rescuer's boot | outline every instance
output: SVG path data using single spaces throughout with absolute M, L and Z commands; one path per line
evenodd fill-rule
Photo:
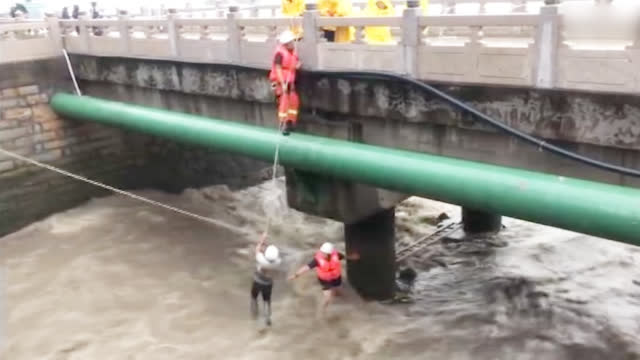
M 287 121 L 285 124 L 283 131 L 283 135 L 287 136 L 288 135 L 294 130 L 293 122 L 291 121 Z

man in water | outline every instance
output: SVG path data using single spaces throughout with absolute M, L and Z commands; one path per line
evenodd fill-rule
M 308 271 L 315 268 L 319 282 L 322 288 L 324 298 L 322 306 L 322 312 L 325 311 L 329 304 L 338 293 L 341 287 L 342 282 L 341 273 L 341 261 L 346 258 L 349 260 L 359 260 L 359 254 L 352 254 L 347 257 L 335 249 L 333 244 L 326 241 L 316 253 L 313 259 L 308 264 L 303 266 L 292 275 L 288 280 L 293 280 Z
M 274 274 L 279 268 L 281 261 L 278 248 L 273 245 L 266 246 L 266 232 L 261 237 L 255 249 L 255 257 L 257 265 L 253 278 L 253 282 L 251 290 L 251 312 L 253 317 L 257 318 L 259 313 L 258 306 L 258 296 L 261 295 L 263 300 L 265 322 L 267 326 L 271 326 L 271 298 L 273 283 L 273 278 Z

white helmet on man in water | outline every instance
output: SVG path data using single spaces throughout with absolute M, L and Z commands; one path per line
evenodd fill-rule
M 279 260 L 279 252 L 278 248 L 274 245 L 269 245 L 266 249 L 264 253 L 264 258 L 270 262 L 275 262 Z
M 321 246 L 320 251 L 325 254 L 328 255 L 332 254 L 334 250 L 334 246 L 333 244 L 329 242 L 326 242 Z

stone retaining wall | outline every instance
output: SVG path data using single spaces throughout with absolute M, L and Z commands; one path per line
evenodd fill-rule
M 114 186 L 129 188 L 146 185 L 146 179 L 139 177 L 146 171 L 139 171 L 146 166 L 143 143 L 135 141 L 135 137 L 127 136 L 120 131 L 93 124 L 75 122 L 59 118 L 47 104 L 54 91 L 71 89 L 71 85 L 66 79 L 66 69 L 59 59 L 0 65 L 0 147 L 23 156 L 67 170 Z M 7 233 L 54 212 L 66 209 L 96 196 L 104 194 L 104 190 L 0 154 L 0 235 Z
M 62 59 L 0 65 L 0 147 L 24 156 L 115 187 L 127 189 L 152 188 L 176 192 L 186 188 L 224 183 L 234 187 L 251 185 L 269 176 L 267 164 L 156 138 L 132 133 L 91 123 L 62 119 L 54 113 L 48 104 L 50 97 L 57 91 L 72 91 L 73 87 L 67 79 L 67 71 Z M 0 154 L 0 236 L 53 213 L 75 206 L 93 197 L 105 195 L 108 191 Z M 158 97 L 144 92 L 138 95 L 153 99 Z M 170 103 L 155 104 L 167 108 Z

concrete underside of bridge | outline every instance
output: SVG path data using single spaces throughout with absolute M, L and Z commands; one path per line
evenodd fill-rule
M 298 85 L 302 99 L 301 130 L 308 133 L 403 149 L 411 150 L 628 186 L 640 187 L 640 180 L 602 171 L 554 156 L 469 118 L 440 100 L 402 84 L 368 80 L 348 80 L 302 74 Z M 73 56 L 72 60 L 83 89 L 92 96 L 267 126 L 275 126 L 274 100 L 264 71 L 240 69 L 221 65 L 179 63 L 164 61 L 83 56 Z M 521 130 L 590 157 L 631 168 L 640 168 L 640 97 L 610 94 L 597 94 L 529 89 L 441 85 L 442 89 L 489 115 Z
M 364 80 L 350 80 L 302 75 L 299 83 L 303 104 L 299 131 L 330 137 L 527 169 L 640 188 L 640 181 L 597 170 L 550 155 L 473 120 L 440 101 L 401 84 Z M 218 183 L 246 186 L 266 178 L 266 163 L 91 124 L 81 124 L 55 117 L 45 104 L 31 104 L 25 94 L 1 120 L 25 127 L 25 141 L 7 133 L 15 127 L 0 126 L 0 144 L 18 149 L 29 147 L 23 153 L 124 188 L 150 187 L 173 191 Z M 274 99 L 263 71 L 203 64 L 192 64 L 150 60 L 73 56 L 72 61 L 83 92 L 92 96 L 259 125 L 276 127 Z M 590 157 L 633 168 L 640 168 L 640 103 L 637 97 L 600 94 L 571 93 L 523 89 L 441 85 L 443 89 L 481 110 L 520 129 Z M 388 297 L 392 290 L 394 269 L 393 208 L 405 195 L 330 178 L 322 178 L 287 168 L 287 194 L 290 205 L 298 210 L 344 222 L 346 246 L 363 249 L 363 262 L 348 262 L 348 275 L 362 293 L 374 298 Z M 0 234 L 14 230 L 36 219 L 71 206 L 103 192 L 31 169 L 26 170 L 16 163 L 0 158 L 0 186 L 14 189 L 0 194 L 9 215 L 0 219 Z M 9 65 L 0 70 L 0 91 L 38 84 L 41 94 L 49 96 L 55 91 L 72 89 L 61 59 Z M 463 213 L 468 232 L 499 230 L 499 216 L 468 209 Z M 380 282 L 372 282 L 366 274 L 375 274 Z M 0 100 L 10 102 L 14 97 L 4 95 Z

